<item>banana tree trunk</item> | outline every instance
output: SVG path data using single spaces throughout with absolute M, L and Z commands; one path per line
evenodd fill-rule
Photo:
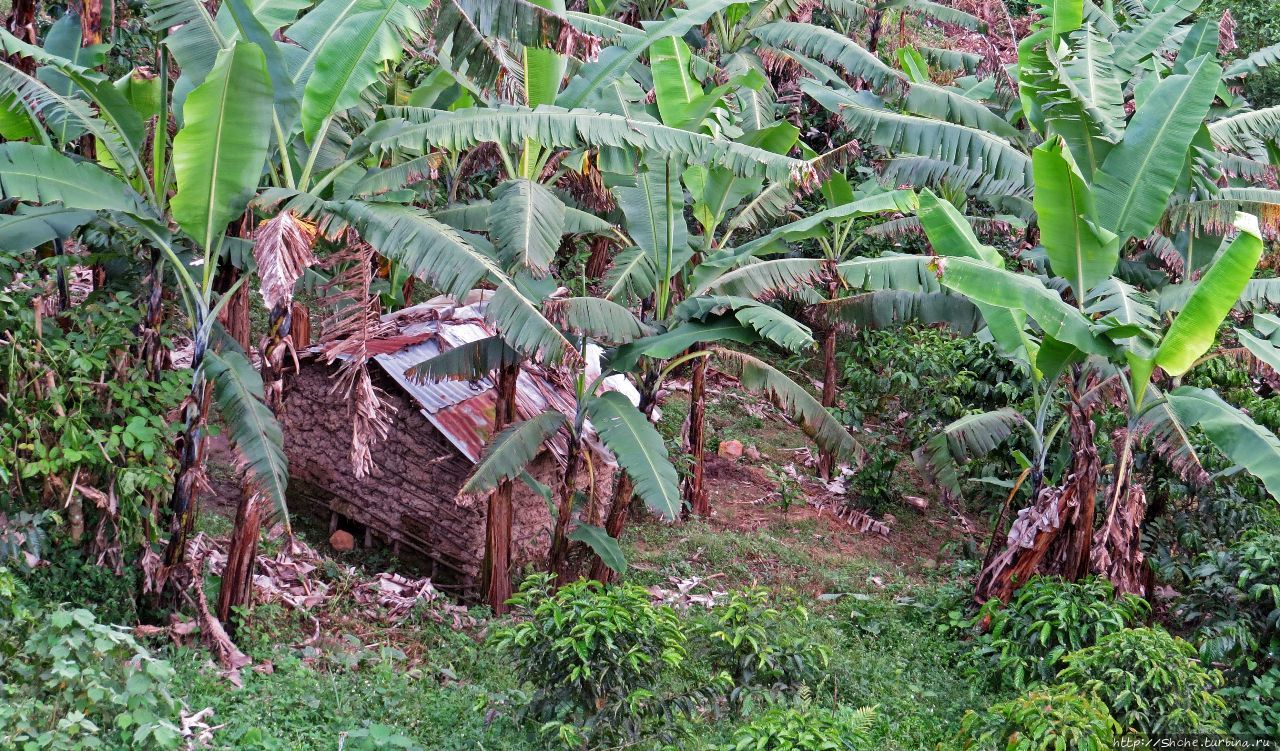
M 828 327 L 824 333 L 822 341 L 823 370 L 824 372 L 821 399 L 822 406 L 829 410 L 835 405 L 838 390 L 836 360 L 837 333 L 835 327 Z M 830 480 L 835 470 L 835 456 L 831 451 L 823 450 L 819 453 L 818 474 L 825 480 Z
M 1041 488 L 1035 494 L 1035 504 L 1021 511 L 1010 527 L 1005 548 L 988 561 L 979 574 L 974 598 L 981 603 L 993 598 L 1007 603 L 1015 591 L 1040 569 L 1063 530 L 1075 524 L 1084 524 L 1080 512 L 1082 505 L 1092 506 L 1099 469 L 1098 453 L 1091 443 L 1074 454 L 1072 466 L 1062 485 Z M 1073 433 L 1081 437 L 1092 436 L 1092 422 L 1088 414 L 1074 404 L 1069 408 Z
M 1090 564 L 1093 572 L 1110 580 L 1118 591 L 1145 596 L 1148 586 L 1148 578 L 1144 555 L 1140 548 L 1141 528 L 1146 516 L 1147 502 L 1144 488 L 1134 477 L 1132 445 L 1132 435 L 1127 433 L 1124 441 L 1105 521 L 1092 540 Z
M 585 269 L 587 276 L 595 279 L 602 278 L 607 271 L 611 260 L 612 241 L 605 237 L 597 237 L 591 240 L 590 253 Z
M 238 502 L 233 530 L 228 547 L 227 560 L 222 576 L 216 610 L 218 618 L 233 636 L 235 631 L 235 623 L 231 619 L 235 609 L 250 605 L 252 600 L 252 581 L 262 521 L 263 499 L 257 492 L 244 492 Z
M 1081 468 L 1076 477 L 1079 503 L 1074 516 L 1060 541 L 1062 546 L 1060 574 L 1069 581 L 1078 581 L 1089 572 L 1090 561 L 1096 513 L 1096 498 L 1100 469 L 1095 438 L 1096 428 L 1088 412 L 1074 407 L 1070 413 L 1070 437 L 1073 456 L 1077 457 L 1077 465 Z
M 160 333 L 163 322 L 163 256 L 159 248 L 152 248 L 151 253 L 151 269 L 148 285 L 147 303 L 142 327 L 140 349 L 140 358 L 146 365 L 149 377 L 154 381 L 159 380 L 161 373 L 169 368 L 169 352 L 163 345 Z
M 185 561 L 186 541 L 194 525 L 200 491 L 208 484 L 205 477 L 206 425 L 211 402 L 212 388 L 200 372 L 207 343 L 199 336 L 193 346 L 192 370 L 193 385 L 184 405 L 184 427 L 177 440 L 179 455 L 179 467 L 170 501 L 169 537 L 164 558 L 165 565 L 171 568 Z
M 633 494 L 633 486 L 631 480 L 626 474 L 619 470 L 609 514 L 605 523 L 605 529 L 608 535 L 616 540 L 620 539 L 627 517 Z M 593 555 L 589 573 L 591 579 L 604 583 L 609 583 L 615 574 L 598 555 Z
M 511 574 L 511 557 L 513 514 L 512 496 L 513 483 L 508 480 L 500 483 L 490 495 L 486 517 L 486 545 L 482 573 L 482 586 L 486 600 L 495 615 L 505 614 L 509 609 L 507 602 L 512 595 Z M 518 362 L 502 367 L 499 372 L 495 412 L 494 435 L 506 428 L 515 418 L 515 401 L 517 382 L 520 368 Z
M 228 549 L 228 559 L 223 574 L 216 610 L 218 618 L 234 633 L 234 623 L 230 618 L 236 608 L 251 605 L 252 581 L 264 512 L 264 500 L 260 494 L 246 490 L 238 500 L 234 526 Z M 283 386 L 284 357 L 289 351 L 291 339 L 292 302 L 287 302 L 272 308 L 269 317 L 269 335 L 263 341 L 260 351 L 261 359 L 260 370 L 263 380 L 265 402 L 279 422 L 284 421 Z
M 37 5 L 35 0 L 13 0 L 9 16 L 5 20 L 6 30 L 23 41 L 33 45 L 37 44 L 36 17 L 36 11 Z M 13 55 L 4 57 L 9 63 L 28 75 L 35 73 L 35 59 Z
M 548 563 L 548 568 L 556 577 L 557 585 L 566 582 L 568 577 L 567 565 L 568 551 L 568 527 L 572 517 L 576 487 L 576 479 L 581 461 L 581 447 L 579 441 L 571 439 L 568 443 L 564 473 L 559 487 L 557 512 Z
M 869 30 L 869 36 L 867 50 L 873 54 L 877 53 L 883 26 L 884 14 L 882 11 L 873 11 L 871 23 Z
M 230 337 L 236 341 L 245 352 L 249 352 L 251 335 L 249 314 L 250 300 L 250 290 L 248 284 L 241 284 L 234 292 L 220 314 L 219 319 L 224 329 Z M 228 262 L 218 272 L 214 281 L 214 290 L 221 295 L 227 293 L 241 277 L 243 272 Z
M 705 459 L 705 397 L 708 357 L 701 357 L 695 362 L 692 372 L 686 435 L 685 451 L 691 458 L 690 474 L 685 478 L 682 489 L 683 502 L 694 517 L 709 518 L 711 511 L 704 481 Z
M 85 48 L 100 44 L 102 40 L 102 0 L 82 0 L 80 5 L 81 46 Z M 78 152 L 87 161 L 96 161 L 96 142 L 93 136 L 86 134 L 79 139 Z M 91 278 L 94 289 L 103 289 L 106 281 L 106 269 L 101 263 L 94 263 L 91 268 Z
M 80 12 L 81 32 L 81 44 L 83 48 L 102 43 L 102 0 L 82 0 Z

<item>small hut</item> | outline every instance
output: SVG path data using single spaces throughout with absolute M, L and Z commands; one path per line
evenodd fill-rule
M 483 300 L 461 306 L 446 298 L 438 298 L 387 316 L 382 321 L 394 323 L 394 331 L 374 343 L 369 370 L 375 385 L 384 390 L 383 407 L 392 411 L 389 435 L 372 448 L 375 466 L 369 476 L 356 478 L 350 457 L 352 421 L 346 403 L 333 392 L 332 374 L 336 370 L 316 348 L 301 354 L 298 372 L 290 377 L 285 399 L 284 444 L 290 466 L 290 503 L 329 516 L 331 531 L 340 527 L 364 537 L 366 544 L 376 539 L 391 545 L 399 554 L 420 557 L 430 564 L 433 580 L 471 593 L 478 584 L 484 552 L 487 504 L 460 505 L 455 498 L 491 436 L 497 395 L 491 379 L 418 383 L 406 376 L 408 369 L 452 347 L 495 335 L 482 316 Z M 548 500 L 528 483 L 516 481 L 513 494 L 512 563 L 518 567 L 544 558 L 549 546 L 552 521 Z M 570 375 L 526 362 L 517 380 L 516 413 L 522 421 L 554 408 L 572 418 L 575 402 Z M 563 430 L 548 443 L 529 469 L 530 477 L 553 489 L 565 463 L 567 433 Z M 606 500 L 611 489 L 613 460 L 592 440 L 595 497 Z M 634 393 L 627 381 L 612 377 L 605 386 Z M 577 487 L 587 489 L 591 481 L 584 471 Z

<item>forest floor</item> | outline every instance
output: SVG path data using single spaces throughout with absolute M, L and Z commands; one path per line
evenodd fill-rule
M 965 668 L 968 650 L 937 627 L 958 606 L 973 565 L 963 553 L 977 543 L 968 522 L 935 505 L 920 513 L 904 504 L 879 521 L 892 521 L 888 534 L 860 530 L 834 513 L 844 498 L 824 488 L 803 465 L 806 437 L 763 407 L 744 408 L 728 390 L 710 400 L 708 434 L 757 448 L 761 458 L 729 460 L 709 452 L 707 483 L 714 511 L 711 519 L 673 525 L 645 518 L 626 531 L 627 580 L 657 590 L 689 589 L 695 595 L 763 586 L 777 605 L 803 605 L 810 617 L 791 626 L 801 637 L 830 649 L 831 661 L 820 689 L 843 707 L 878 706 L 877 744 L 888 749 L 931 749 L 954 732 L 965 710 L 986 708 L 994 700 Z M 311 576 L 323 581 L 331 594 L 309 611 L 297 611 L 274 601 L 255 606 L 237 643 L 253 661 L 235 686 L 213 666 L 203 648 L 173 647 L 171 655 L 183 679 L 191 712 L 211 707 L 218 740 L 240 748 L 341 749 L 346 735 L 374 723 L 407 736 L 428 749 L 532 749 L 544 747 L 530 728 L 515 721 L 513 703 L 522 694 L 504 660 L 484 645 L 491 622 L 484 608 L 473 608 L 462 621 L 435 608 L 417 608 L 400 618 L 383 617 L 354 595 L 361 585 L 387 569 L 418 576 L 378 547 L 342 553 L 329 549 L 322 524 L 299 519 L 300 536 L 323 558 Z M 227 534 L 234 509 L 234 472 L 215 463 L 211 480 L 224 498 L 206 507 L 202 529 L 213 536 Z M 699 718 L 699 738 L 727 741 L 734 725 L 728 718 Z M 674 442 L 683 416 L 679 398 L 668 399 L 660 426 Z M 795 466 L 795 481 L 778 482 Z M 279 541 L 267 541 L 265 553 L 279 548 Z

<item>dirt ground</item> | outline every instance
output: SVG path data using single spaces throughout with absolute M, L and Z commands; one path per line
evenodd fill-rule
M 897 515 L 885 518 L 889 528 L 887 536 L 871 531 L 860 531 L 851 523 L 837 516 L 835 512 L 844 502 L 843 498 L 827 492 L 816 480 L 802 479 L 801 486 L 810 503 L 793 505 L 786 510 L 782 509 L 774 492 L 774 485 L 761 467 L 743 459 L 732 461 L 713 455 L 708 457 L 707 480 L 713 512 L 710 522 L 713 528 L 750 533 L 790 524 L 798 526 L 810 520 L 823 532 L 811 552 L 816 558 L 831 557 L 876 559 L 910 572 L 932 567 L 942 561 L 945 546 L 961 544 L 973 536 L 965 531 L 965 523 L 947 509 L 932 505 L 923 513 L 904 504 Z
M 748 534 L 790 529 L 798 533 L 787 535 L 789 544 L 817 560 L 833 564 L 849 560 L 875 560 L 911 576 L 942 565 L 960 546 L 978 544 L 972 523 L 947 508 L 932 502 L 923 512 L 904 502 L 880 518 L 854 513 L 852 520 L 841 516 L 857 506 L 842 495 L 830 492 L 807 465 L 808 451 L 794 448 L 809 445 L 808 437 L 769 405 L 753 401 L 749 413 L 742 412 L 740 398 L 717 391 L 710 400 L 708 435 L 713 436 L 734 435 L 760 451 L 760 458 L 726 459 L 708 448 L 705 478 L 712 509 L 710 528 Z M 234 455 L 224 436 L 218 435 L 210 438 L 210 482 L 214 491 L 204 502 L 204 509 L 231 522 L 240 493 Z M 799 495 L 784 509 L 776 480 L 781 470 L 793 473 Z M 316 540 L 317 551 L 333 555 L 325 540 Z M 682 397 L 677 393 L 663 408 L 678 407 Z M 819 531 L 811 535 L 798 534 L 801 529 Z M 913 475 L 913 467 L 900 467 L 902 471 Z M 871 521 L 872 529 L 860 529 Z

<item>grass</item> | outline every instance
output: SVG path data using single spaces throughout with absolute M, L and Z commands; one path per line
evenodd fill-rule
M 429 659 L 411 659 L 389 641 L 368 643 L 368 635 L 347 634 L 323 646 L 293 647 L 273 641 L 298 635 L 301 626 L 279 611 L 258 615 L 254 622 L 264 627 L 247 650 L 258 665 L 270 664 L 270 673 L 244 671 L 244 688 L 236 689 L 210 669 L 204 651 L 175 650 L 174 663 L 188 689 L 188 701 L 193 708 L 213 707 L 217 723 L 226 723 L 217 740 L 239 749 L 308 749 L 336 748 L 349 733 L 378 724 L 431 749 L 536 749 L 524 729 L 502 716 L 489 723 L 484 712 L 474 710 L 498 700 L 490 692 L 512 689 L 500 665 L 469 638 L 430 623 L 419 623 L 400 641 L 412 640 L 429 651 Z
M 246 749 L 334 749 L 351 733 L 376 723 L 429 749 L 546 749 L 532 726 L 521 726 L 512 710 L 522 694 L 504 658 L 484 646 L 487 623 L 482 616 L 476 628 L 458 633 L 416 613 L 401 625 L 385 625 L 337 600 L 324 615 L 322 638 L 306 644 L 315 627 L 309 617 L 271 605 L 258 605 L 240 645 L 259 668 L 242 670 L 244 688 L 236 689 L 212 667 L 203 649 L 168 648 L 191 711 L 213 707 L 219 745 Z M 778 604 L 803 604 L 811 617 L 788 627 L 803 639 L 826 646 L 832 655 L 825 679 L 811 690 L 814 703 L 850 707 L 877 706 L 877 747 L 891 750 L 933 748 L 952 735 L 966 709 L 986 707 L 994 700 L 964 667 L 966 648 L 938 628 L 938 614 L 960 590 L 958 572 L 943 570 L 914 575 L 876 558 L 833 556 L 828 549 L 827 528 L 813 519 L 780 519 L 750 534 L 714 528 L 698 522 L 678 526 L 637 524 L 626 546 L 630 581 L 647 586 L 664 584 L 671 577 L 707 576 L 717 590 L 738 589 L 757 584 L 768 589 Z M 720 743 L 730 738 L 737 719 L 706 716 L 684 730 L 690 737 Z M 339 567 L 326 567 L 320 575 L 341 576 Z

